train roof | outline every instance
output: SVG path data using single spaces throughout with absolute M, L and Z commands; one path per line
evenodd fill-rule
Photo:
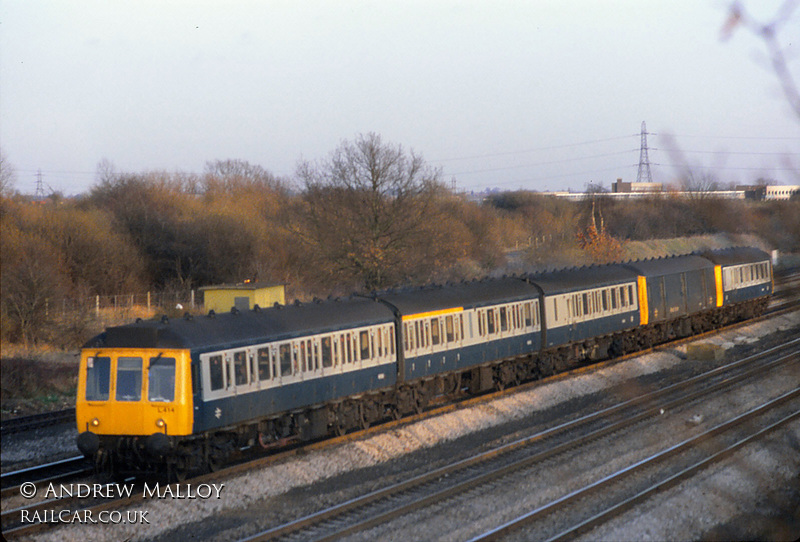
M 392 322 L 394 314 L 384 305 L 368 298 L 349 298 L 340 300 L 333 300 L 252 310 L 173 319 L 149 320 L 121 326 L 111 327 L 85 344 L 84 348 L 116 347 L 167 348 L 185 348 L 202 350 L 208 348 L 231 348 L 247 344 L 285 339 L 300 335 Z
M 469 308 L 533 298 L 537 296 L 537 290 L 523 279 L 514 277 L 491 279 L 438 286 L 429 286 L 408 290 L 397 290 L 376 294 L 377 298 L 397 308 L 401 315 L 406 316 L 457 307 Z
M 631 282 L 636 280 L 636 272 L 621 265 L 614 264 L 610 265 L 596 265 L 585 267 L 558 270 L 529 276 L 530 282 L 539 286 L 546 295 L 552 295 L 582 289 L 608 286 L 616 284 Z
M 736 247 L 724 249 L 704 252 L 701 255 L 718 265 L 726 266 L 757 262 L 767 261 L 771 259 L 769 254 L 759 249 L 752 247 Z
M 634 270 L 638 274 L 648 277 L 659 276 L 706 269 L 713 269 L 713 263 L 707 259 L 697 255 L 683 255 L 678 256 L 636 261 L 623 264 L 628 268 Z

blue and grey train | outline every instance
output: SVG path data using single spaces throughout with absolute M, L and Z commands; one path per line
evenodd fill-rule
M 673 338 L 687 336 L 763 313 L 774 285 L 769 255 L 755 248 L 738 248 L 673 257 L 392 291 L 370 295 L 201 316 L 145 321 L 109 328 L 82 348 L 76 409 L 80 450 L 101 469 L 116 472 L 164 472 L 165 467 L 178 478 L 192 471 L 215 469 L 242 446 L 276 447 L 289 442 L 316 439 L 420 411 L 435 398 L 464 392 L 478 393 L 553 374 L 581 364 L 642 349 Z

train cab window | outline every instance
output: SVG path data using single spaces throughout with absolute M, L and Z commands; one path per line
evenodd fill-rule
M 321 350 L 322 364 L 324 368 L 332 367 L 333 363 L 331 341 L 330 337 L 325 337 L 321 339 Z
M 440 342 L 440 326 L 438 318 L 434 318 L 430 320 L 430 327 L 431 341 L 432 345 L 438 345 Z
M 109 399 L 110 379 L 110 357 L 88 357 L 86 367 L 86 401 L 104 401 Z
M 118 357 L 117 364 L 116 397 L 116 401 L 139 401 L 141 398 L 142 384 L 142 358 L 138 357 Z
M 259 380 L 263 381 L 271 379 L 270 372 L 270 367 L 269 348 L 262 348 L 257 351 L 257 356 L 258 376 Z
M 239 351 L 234 353 L 233 357 L 235 380 L 235 384 L 239 386 L 247 384 L 247 376 L 246 355 L 246 351 Z
M 222 361 L 222 357 L 220 354 L 215 356 L 211 356 L 209 360 L 209 372 L 211 388 L 212 391 L 222 389 L 224 386 Z
M 175 382 L 176 362 L 175 358 L 151 357 L 148 372 L 148 400 L 152 402 L 172 402 L 175 397 Z
M 280 372 L 282 376 L 291 376 L 292 372 L 292 353 L 291 344 L 287 343 L 279 345 Z

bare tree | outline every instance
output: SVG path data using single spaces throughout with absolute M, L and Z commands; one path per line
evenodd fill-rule
M 327 160 L 316 164 L 301 161 L 296 174 L 304 184 L 302 224 L 296 231 L 301 234 L 313 251 L 324 259 L 335 284 L 347 280 L 357 280 L 368 290 L 386 286 L 406 277 L 413 259 L 408 257 L 409 248 L 426 244 L 423 223 L 434 193 L 441 188 L 441 170 L 430 168 L 415 152 L 406 153 L 401 146 L 384 143 L 378 134 L 358 135 L 355 141 L 343 141 Z
M 13 191 L 16 180 L 16 174 L 14 168 L 8 161 L 1 148 L 0 150 L 0 196 L 5 196 L 10 195 Z

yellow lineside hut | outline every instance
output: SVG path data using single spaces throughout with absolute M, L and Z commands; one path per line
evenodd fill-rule
M 220 285 L 199 288 L 204 292 L 204 306 L 206 310 L 213 310 L 217 312 L 228 312 L 234 307 L 241 311 L 252 309 L 256 305 L 264 308 L 272 306 L 276 303 L 285 304 L 285 288 L 283 284 L 273 284 L 261 282 L 249 282 L 245 283 Z

